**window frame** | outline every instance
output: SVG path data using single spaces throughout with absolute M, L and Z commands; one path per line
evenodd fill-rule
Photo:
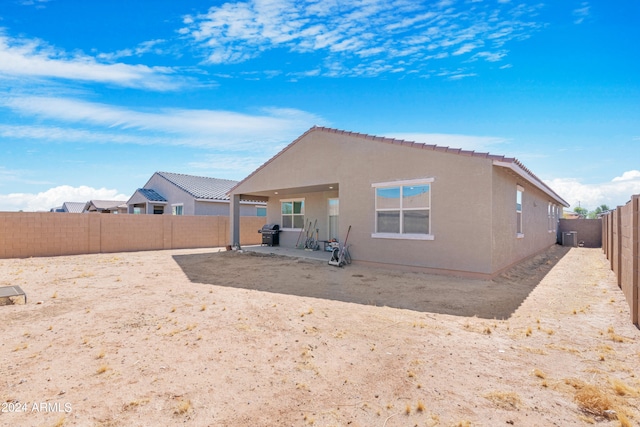
M 289 199 L 279 199 L 281 208 L 280 211 L 280 223 L 282 231 L 299 231 L 304 229 L 305 217 L 305 198 L 293 198 Z M 302 202 L 301 213 L 299 214 L 292 213 L 292 214 L 282 214 L 282 204 L 287 202 L 291 202 L 293 207 L 295 202 Z M 285 228 L 283 218 L 285 216 L 291 216 L 291 224 L 294 225 L 294 217 L 299 216 L 303 218 L 303 226 L 300 228 Z
M 171 205 L 172 209 L 172 215 L 177 216 L 184 216 L 184 205 L 183 203 L 179 203 L 177 204 L 173 204 Z M 182 208 L 180 210 L 180 213 L 178 213 L 178 208 Z
M 517 185 L 516 188 L 516 238 L 524 238 L 523 221 L 524 213 L 523 215 L 524 199 L 524 187 Z M 518 204 L 520 205 L 518 209 Z
M 371 235 L 372 238 L 412 240 L 435 240 L 432 227 L 432 196 L 434 177 L 425 178 L 375 183 L 371 184 L 373 189 L 374 207 L 374 231 Z M 429 196 L 428 207 L 406 208 L 403 207 L 403 187 L 412 186 L 418 186 L 429 185 Z M 428 210 L 428 233 L 403 233 L 404 229 L 404 212 L 423 210 Z M 399 211 L 399 233 L 394 233 L 378 232 L 378 212 L 383 211 Z M 397 187 L 400 191 L 399 199 L 400 205 L 398 209 L 392 209 L 378 208 L 377 193 L 377 189 L 393 188 Z

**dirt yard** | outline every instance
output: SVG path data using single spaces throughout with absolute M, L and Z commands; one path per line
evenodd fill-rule
M 25 426 L 399 426 L 640 426 L 640 331 L 629 323 L 628 307 L 600 249 L 555 247 L 491 282 L 369 268 L 353 265 L 340 269 L 315 261 L 244 253 L 191 250 L 0 260 L 0 286 L 19 285 L 28 293 L 27 305 L 0 306 L 0 426 Z

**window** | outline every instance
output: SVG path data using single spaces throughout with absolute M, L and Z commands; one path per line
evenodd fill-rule
M 256 214 L 256 216 L 261 217 L 266 217 L 267 215 L 267 211 L 266 207 L 257 207 Z
M 403 181 L 392 183 L 372 184 L 375 189 L 375 232 L 371 237 L 390 238 L 423 239 L 428 240 L 432 239 L 431 228 L 431 183 L 433 179 Z
M 172 215 L 179 215 L 179 216 L 183 215 L 183 206 L 182 204 L 178 204 L 176 205 L 172 205 Z
M 296 199 L 294 200 L 281 200 L 281 224 L 283 229 L 300 229 L 304 228 L 304 199 Z
M 517 237 L 521 238 L 524 237 L 523 230 L 523 207 L 522 203 L 524 188 L 520 186 L 517 186 L 516 203 L 516 225 Z

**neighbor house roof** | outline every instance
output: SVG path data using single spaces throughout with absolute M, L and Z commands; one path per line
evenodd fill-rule
M 136 191 L 148 200 L 155 202 L 167 202 L 167 199 L 165 198 L 154 190 L 150 189 L 141 188 Z
M 566 207 L 570 205 L 525 166 L 519 160 L 515 158 L 486 153 L 415 142 L 385 137 L 376 136 L 324 127 L 314 126 L 284 148 L 278 153 L 229 190 L 228 195 L 237 187 L 249 179 L 259 171 L 265 167 L 302 139 L 312 132 L 323 132 L 350 136 L 378 142 L 409 147 L 417 149 L 436 151 L 449 153 L 459 155 L 483 158 L 492 160 L 494 165 L 510 169 L 514 172 L 534 185 Z
M 229 197 L 227 194 L 231 188 L 237 184 L 237 181 L 222 179 L 189 175 L 165 172 L 157 172 L 157 174 L 188 193 L 197 199 L 214 200 L 223 200 L 228 201 Z
M 72 213 L 82 213 L 86 204 L 85 202 L 65 202 L 62 207 L 65 212 Z
M 98 210 L 111 210 L 116 209 L 119 207 L 126 207 L 126 201 L 100 200 L 89 200 L 85 205 L 84 210 L 87 211 L 92 206 Z

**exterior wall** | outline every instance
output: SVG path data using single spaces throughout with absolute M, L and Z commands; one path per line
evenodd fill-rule
M 558 237 L 560 244 L 562 241 L 562 233 L 572 231 L 577 231 L 577 238 L 578 242 L 584 242 L 584 247 L 595 248 L 602 247 L 602 219 L 561 219 L 559 224 Z
M 225 216 L 229 216 L 229 202 L 216 202 L 194 201 L 194 215 L 206 215 Z M 241 215 L 243 215 L 242 208 L 241 209 Z
M 552 224 L 550 229 L 548 214 L 548 202 L 556 203 L 549 196 L 526 181 L 505 168 L 494 166 L 492 202 L 492 253 L 493 263 L 492 272 L 498 272 L 516 263 L 540 252 L 557 242 L 557 220 Z M 516 199 L 517 186 L 524 188 L 522 200 L 522 225 L 523 237 L 519 238 L 517 234 Z
M 183 204 L 183 215 L 197 215 L 196 210 L 194 197 L 170 182 L 158 174 L 154 174 L 143 188 L 145 188 L 154 190 L 164 197 L 168 202 L 165 206 L 164 213 L 166 215 L 172 215 L 172 204 Z M 227 213 L 222 213 L 218 215 L 228 215 L 228 210 Z M 148 213 L 153 213 L 153 210 L 150 208 Z M 154 204 L 150 201 L 150 205 Z
M 267 224 L 281 224 L 281 200 L 305 198 L 305 231 L 303 231 L 301 239 L 305 238 L 305 232 L 311 221 L 311 229 L 315 223 L 318 230 L 319 240 L 328 240 L 328 198 L 338 198 L 338 191 L 328 191 L 324 192 L 302 193 L 287 194 L 281 197 L 274 197 L 269 200 L 267 204 Z M 295 247 L 301 235 L 300 231 L 289 231 L 285 230 L 280 232 L 279 237 L 280 245 L 286 247 Z
M 22 258 L 34 256 L 49 256 L 70 255 L 107 252 L 117 252 L 226 246 L 230 219 L 224 216 L 115 215 L 101 215 L 62 213 L 36 213 L 0 212 L 0 258 Z M 244 245 L 257 244 L 261 243 L 261 235 L 257 232 L 265 223 L 265 217 L 242 217 L 241 222 L 242 230 L 240 243 Z
M 230 201 L 224 201 L 212 202 L 195 200 L 195 215 L 224 216 L 229 216 L 230 206 Z M 252 204 L 241 203 L 240 208 L 240 216 L 257 216 L 257 206 Z
M 280 223 L 279 212 L 279 200 L 293 197 L 301 194 L 274 195 L 270 190 L 325 185 L 339 183 L 340 217 L 340 237 L 345 236 L 349 225 L 353 225 L 349 239 L 353 259 L 357 261 L 460 272 L 492 274 L 491 239 L 491 199 L 492 161 L 488 159 L 382 143 L 348 135 L 324 132 L 311 132 L 235 189 L 233 194 L 252 194 L 269 195 L 268 222 Z M 374 238 L 372 234 L 375 230 L 375 190 L 371 184 L 420 178 L 434 178 L 431 188 L 431 211 L 433 240 L 406 240 Z M 315 192 L 302 193 L 306 198 L 306 220 L 318 218 L 320 230 L 326 230 L 326 194 Z M 298 234 L 285 232 L 280 235 L 282 245 L 293 246 Z M 314 159 L 305 163 L 305 168 L 297 167 L 303 159 Z M 312 201 L 320 203 L 316 208 Z

